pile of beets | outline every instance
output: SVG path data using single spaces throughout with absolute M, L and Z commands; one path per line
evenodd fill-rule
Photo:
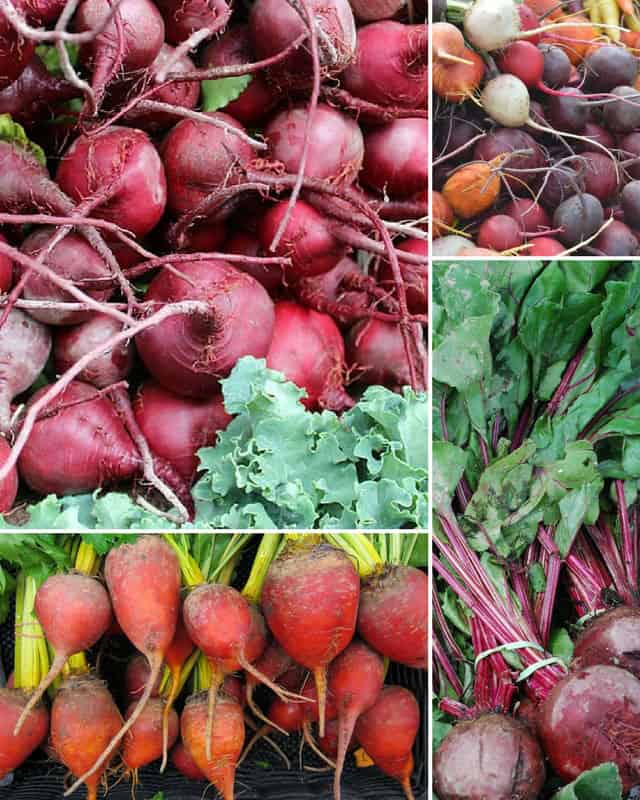
M 225 0 L 22 0 L 0 3 L 0 112 L 9 132 L 22 125 L 27 136 L 6 135 L 0 143 L 0 512 L 12 510 L 18 492 L 73 494 L 143 478 L 152 502 L 186 519 L 191 513 L 190 487 L 197 470 L 196 449 L 212 443 L 230 420 L 223 406 L 218 384 L 246 354 L 262 359 L 306 391 L 309 410 L 350 408 L 368 384 L 426 389 L 427 253 L 427 42 L 426 9 L 414 4 L 336 0 L 259 0 L 235 7 Z

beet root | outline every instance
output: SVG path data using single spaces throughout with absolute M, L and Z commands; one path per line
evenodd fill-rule
M 275 324 L 273 337 L 267 356 L 267 366 L 284 374 L 286 378 L 305 390 L 307 395 L 300 400 L 309 409 L 328 409 L 340 412 L 351 407 L 354 402 L 344 389 L 344 377 L 346 370 L 343 338 L 336 324 L 328 314 L 322 314 L 289 301 L 281 301 L 275 305 Z
M 0 718 L 2 722 L 0 729 L 0 780 L 18 767 L 45 741 L 49 728 L 49 714 L 45 706 L 41 703 L 34 707 L 26 719 L 18 736 L 14 735 L 13 731 L 27 704 L 29 696 L 21 690 L 1 688 L 0 693 Z
M 611 665 L 594 665 L 571 673 L 555 686 L 541 705 L 538 730 L 543 747 L 555 771 L 568 783 L 583 772 L 605 762 L 612 762 L 617 765 L 624 790 L 628 790 L 640 780 L 640 680 L 626 670 Z
M 359 635 L 378 652 L 394 661 L 416 668 L 427 669 L 427 644 L 428 622 L 427 606 L 428 582 L 426 574 L 417 568 L 406 566 L 389 566 L 384 572 L 363 582 L 357 624 Z
M 329 663 L 347 647 L 354 635 L 360 591 L 360 582 L 355 568 L 345 553 L 325 545 L 311 546 L 302 544 L 290 548 L 270 566 L 263 588 L 261 603 L 266 621 L 275 638 L 296 662 L 313 671 L 319 697 L 319 720 L 320 736 L 324 735 L 326 699 L 326 670 Z
M 35 598 L 35 613 L 42 626 L 46 639 L 55 651 L 55 656 L 48 672 L 32 695 L 13 732 L 18 733 L 30 712 L 40 700 L 44 693 L 60 673 L 69 657 L 92 647 L 108 630 L 112 621 L 111 603 L 108 594 L 100 582 L 91 576 L 80 574 L 57 574 L 49 577 L 39 588 Z
M 227 376 L 241 356 L 250 355 L 259 358 L 266 356 L 271 341 L 274 323 L 274 306 L 265 289 L 253 278 L 222 261 L 195 261 L 179 265 L 181 270 L 191 283 L 165 269 L 153 279 L 145 297 L 147 301 L 168 302 L 195 300 L 208 303 L 208 313 L 174 315 L 137 336 L 136 343 L 140 356 L 155 379 L 168 390 L 187 397 L 208 398 L 219 389 L 219 379 Z
M 543 757 L 539 744 L 526 726 L 513 718 L 498 714 L 488 714 L 469 721 L 459 722 L 445 737 L 434 757 L 434 789 L 441 800 L 458 800 L 463 797 L 469 800 L 481 800 L 489 796 L 494 800 L 512 800 L 515 796 L 521 800 L 536 800 L 544 784 L 545 774 Z
M 133 726 L 125 736 L 123 750 L 123 761 L 130 770 L 135 770 L 154 761 L 162 756 L 163 748 L 163 721 L 165 702 L 161 697 L 151 698 Z M 171 708 L 168 718 L 167 739 L 168 747 L 172 747 L 178 737 L 179 725 L 179 719 L 176 710 Z M 127 708 L 125 718 L 129 719 L 135 710 L 137 701 Z
M 184 745 L 180 740 L 173 748 L 171 752 L 171 759 L 174 766 L 180 773 L 190 780 L 197 781 L 203 781 L 207 780 L 205 774 L 199 768 Z
M 573 669 L 577 669 L 598 664 L 610 664 L 624 668 L 640 679 L 640 609 L 634 607 L 622 606 L 595 617 L 575 641 Z
M 245 732 L 243 712 L 239 704 L 233 699 L 223 696 L 218 699 L 216 714 L 213 726 L 210 758 L 206 755 L 207 695 L 203 693 L 192 697 L 188 700 L 181 717 L 181 737 L 186 749 L 198 768 L 220 792 L 224 800 L 233 800 L 236 764 L 243 749 Z
M 122 718 L 110 693 L 103 683 L 93 678 L 72 679 L 65 681 L 58 691 L 54 700 L 51 713 L 51 743 L 59 759 L 70 771 L 74 776 L 83 775 L 82 781 L 87 787 L 87 800 L 97 800 L 97 789 L 106 766 L 91 769 L 95 761 L 122 725 Z

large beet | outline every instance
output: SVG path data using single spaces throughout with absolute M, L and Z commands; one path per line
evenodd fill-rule
M 266 356 L 271 341 L 274 324 L 274 306 L 265 289 L 253 278 L 222 261 L 190 261 L 179 266 L 188 281 L 165 269 L 154 278 L 145 296 L 145 300 L 160 303 L 198 301 L 208 304 L 207 312 L 172 316 L 141 333 L 136 340 L 138 352 L 155 379 L 167 389 L 185 397 L 206 398 L 219 389 L 219 379 L 227 376 L 240 357 L 251 354 L 258 359 Z
M 625 668 L 640 678 L 640 609 L 634 607 L 622 606 L 594 618 L 576 640 L 574 652 L 574 668 L 580 668 L 598 664 L 611 664 Z
M 524 723 L 501 714 L 487 714 L 473 720 L 460 722 L 447 734 L 434 756 L 434 788 L 440 800 L 485 800 L 489 798 L 493 800 L 537 800 L 545 780 L 544 762 L 539 744 Z M 571 740 L 571 746 L 575 746 L 575 740 Z

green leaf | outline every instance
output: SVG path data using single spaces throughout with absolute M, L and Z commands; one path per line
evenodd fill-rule
M 42 44 L 36 47 L 36 53 L 48 71 L 53 74 L 59 76 L 63 75 L 60 58 L 56 45 L 50 45 Z M 67 51 L 72 66 L 76 66 L 78 62 L 79 50 L 79 45 L 73 43 L 65 42 L 64 45 Z
M 458 483 L 463 476 L 467 460 L 467 454 L 460 448 L 448 442 L 433 442 L 432 449 L 432 475 L 431 490 L 434 509 L 440 512 L 445 511 L 450 505 L 453 494 Z
M 239 98 L 251 82 L 253 77 L 252 75 L 244 75 L 235 77 L 222 78 L 214 80 L 205 80 L 201 82 L 203 101 L 203 112 L 209 112 L 216 111 L 225 107 L 231 102 Z
M 562 660 L 564 664 L 568 666 L 573 657 L 574 647 L 573 641 L 565 628 L 553 628 L 550 635 L 548 648 L 552 655 Z
M 553 800 L 622 800 L 622 785 L 617 767 L 614 763 L 604 763 L 580 775 L 574 782 L 563 788 L 553 796 Z
M 38 145 L 29 139 L 23 127 L 19 124 L 14 122 L 10 114 L 0 114 L 0 140 L 14 144 L 32 155 L 42 166 L 46 165 L 46 156 L 43 149 Z

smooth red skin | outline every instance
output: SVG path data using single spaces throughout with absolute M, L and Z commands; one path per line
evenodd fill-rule
M 618 148 L 624 152 L 620 155 L 621 160 L 631 160 L 640 157 L 640 132 L 637 131 L 620 138 L 618 144 Z M 625 169 L 634 180 L 640 179 L 640 160 L 633 163 L 629 163 Z M 615 143 L 611 143 L 611 147 L 615 147 Z
M 115 20 L 111 18 L 102 31 L 90 43 L 82 45 L 80 51 L 80 61 L 92 71 L 92 87 L 100 94 L 112 77 L 111 73 L 132 72 L 145 69 L 152 64 L 160 51 L 165 38 L 165 27 L 162 17 L 155 4 L 149 0 L 122 0 L 118 7 L 118 11 L 124 32 L 122 48 L 118 47 L 118 30 Z M 93 30 L 103 26 L 111 10 L 109 0 L 83 0 L 74 17 L 75 30 L 81 31 Z
M 125 701 L 127 706 L 139 700 L 149 679 L 150 673 L 149 663 L 146 657 L 142 654 L 138 654 L 129 660 L 124 675 Z M 155 697 L 159 696 L 160 685 L 162 680 L 162 675 L 159 675 L 153 687 L 151 696 Z
M 273 722 L 287 732 L 293 732 L 301 730 L 304 722 L 317 722 L 319 713 L 317 690 L 314 682 L 308 681 L 299 693 L 310 702 L 290 701 L 283 700 L 277 696 L 272 699 L 267 716 Z M 325 716 L 325 722 L 337 721 L 338 715 L 338 706 L 332 693 L 328 689 Z
M 249 17 L 249 27 L 254 51 L 261 60 L 282 52 L 305 31 L 305 24 L 294 9 L 278 0 L 258 0 L 252 5 Z M 337 63 L 325 68 L 327 75 L 338 75 L 353 59 L 356 46 L 356 25 L 348 0 L 309 0 L 308 6 L 318 24 L 331 40 L 338 57 Z M 283 61 L 269 70 L 269 75 L 274 82 L 284 88 L 309 86 L 312 81 L 313 67 L 306 39 L 296 50 Z
M 56 373 L 62 374 L 86 354 L 122 330 L 122 324 L 108 315 L 92 312 L 91 318 L 79 325 L 60 329 L 55 332 L 53 352 Z M 78 379 L 99 388 L 104 388 L 127 378 L 134 366 L 134 341 L 127 341 L 107 350 L 94 360 L 78 374 Z
M 110 627 L 112 620 L 111 604 L 107 591 L 97 579 L 84 574 L 57 574 L 51 576 L 41 585 L 36 594 L 34 608 L 49 643 L 53 648 L 57 656 L 64 653 L 68 656 L 89 649 L 101 638 Z
M 122 755 L 125 765 L 130 769 L 137 769 L 150 763 L 161 757 L 163 752 L 163 713 L 166 700 L 158 696 L 150 699 L 132 727 L 125 736 Z M 177 740 L 179 731 L 179 716 L 173 707 L 169 713 L 167 746 L 171 749 Z M 137 705 L 136 701 L 129 705 L 126 711 L 125 719 L 129 719 Z
M 115 615 L 128 640 L 153 663 L 153 657 L 157 654 L 164 654 L 174 637 L 180 608 L 181 575 L 178 559 L 171 547 L 157 536 L 150 535 L 141 537 L 133 544 L 123 544 L 109 552 L 105 561 L 105 575 Z
M 207 398 L 219 391 L 219 379 L 227 376 L 240 358 L 246 355 L 262 358 L 266 356 L 272 338 L 275 316 L 273 304 L 266 291 L 255 279 L 222 261 L 207 260 L 180 264 L 180 271 L 190 282 L 164 269 L 153 279 L 145 296 L 146 300 L 162 303 L 194 300 L 208 303 L 208 315 L 175 315 L 144 331 L 136 337 L 137 350 L 152 375 L 164 388 L 186 397 Z
M 18 490 L 18 472 L 15 466 L 10 469 L 7 476 L 0 483 L 0 513 L 5 513 L 11 510 L 15 501 Z M 6 462 L 11 452 L 11 447 L 3 437 L 0 437 L 0 466 Z
M 182 108 L 193 109 L 198 105 L 200 94 L 200 83 L 196 81 L 175 81 L 166 86 L 161 86 L 149 99 Z M 165 129 L 176 123 L 180 118 L 170 113 L 150 111 L 137 111 L 134 107 L 126 116 L 127 123 L 134 127 L 154 132 Z M 150 72 L 155 75 L 163 68 L 169 57 L 173 55 L 174 48 L 164 42 L 161 49 L 150 68 Z M 195 64 L 187 55 L 183 55 L 171 68 L 171 74 L 191 72 L 196 69 Z M 135 81 L 133 90 L 129 90 L 129 96 L 140 93 L 140 88 Z M 123 104 L 127 100 L 123 96 Z
M 640 677 L 640 608 L 626 606 L 622 606 L 595 617 L 575 640 L 573 668 L 578 669 L 598 664 L 609 664 L 621 667 L 633 673 L 636 677 Z
M 503 213 L 516 219 L 520 224 L 525 234 L 536 233 L 551 227 L 551 220 L 548 214 L 542 206 L 529 199 L 523 198 L 518 198 L 506 206 L 503 210 Z
M 387 192 L 393 197 L 401 198 L 408 197 L 424 189 L 428 180 L 428 120 L 421 118 L 398 119 L 370 130 L 365 137 L 365 153 L 360 177 L 364 183 L 380 192 Z
M 110 185 L 115 175 L 120 178 L 112 198 L 92 211 L 92 216 L 113 222 L 140 237 L 151 231 L 158 223 L 163 215 L 167 199 L 167 188 L 163 165 L 157 152 L 146 133 L 132 128 L 112 126 L 92 137 L 83 135 L 77 138 L 62 158 L 57 171 L 57 181 L 62 190 L 78 203 Z
M 597 197 L 602 203 L 606 203 L 619 193 L 620 186 L 616 170 L 611 158 L 600 152 L 585 152 L 580 156 L 580 161 L 576 161 L 575 168 L 579 170 L 584 182 L 584 191 Z
M 309 548 L 289 550 L 271 564 L 263 588 L 261 603 L 266 621 L 275 638 L 296 662 L 310 669 L 325 667 L 349 644 L 354 634 L 360 590 L 359 578 L 350 560 L 344 553 L 324 545 Z
M 617 764 L 624 790 L 627 791 L 640 780 L 640 681 L 631 673 L 621 668 L 609 665 L 595 665 L 572 672 L 555 686 L 541 705 L 538 731 L 545 752 L 555 772 L 566 782 L 570 782 L 583 772 L 605 762 Z
M 97 680 L 89 678 L 66 681 L 57 692 L 51 709 L 51 743 L 59 759 L 76 778 L 89 770 L 120 729 L 122 722 L 120 713 L 110 693 L 104 684 Z M 109 759 L 85 780 L 88 790 L 87 800 L 94 800 L 103 774 L 109 766 Z
M 287 686 L 280 679 L 280 685 L 292 691 L 297 691 L 300 686 L 300 673 L 298 668 L 294 666 L 291 657 L 280 646 L 277 642 L 271 641 L 264 649 L 261 655 L 255 662 L 256 669 L 273 681 L 287 675 Z M 245 682 L 246 688 L 246 694 L 244 699 L 251 698 L 255 689 L 259 684 L 258 679 L 247 673 Z M 294 673 L 295 677 L 289 674 Z M 289 678 L 293 681 L 293 686 Z
M 522 254 L 525 257 L 551 257 L 565 252 L 566 248 L 562 243 L 555 239 L 548 237 L 542 237 L 531 240 L 530 245 Z
M 231 14 L 230 4 L 224 0 L 157 0 L 156 4 L 160 10 L 166 24 L 166 40 L 172 44 L 178 45 L 189 37 L 192 33 L 206 27 L 224 27 Z
M 174 766 L 180 773 L 190 780 L 197 781 L 203 781 L 207 780 L 203 772 L 199 769 L 197 765 L 182 742 L 178 741 L 173 748 L 171 752 L 171 759 Z
M 34 54 L 36 42 L 22 38 L 3 15 L 0 19 L 0 90 L 4 89 L 16 80 L 21 74 Z
M 428 618 L 427 609 L 428 580 L 426 574 L 417 568 L 408 566 L 389 566 L 384 572 L 365 581 L 362 585 L 357 627 L 359 635 L 378 652 L 394 661 L 416 668 L 427 669 Z
M 307 396 L 300 399 L 306 408 L 311 410 L 326 409 L 341 411 L 353 405 L 353 401 L 344 390 L 344 377 L 346 370 L 344 343 L 340 330 L 330 316 L 304 307 L 290 301 L 281 301 L 275 304 L 275 323 L 272 341 L 267 356 L 267 367 L 283 373 L 287 379 L 306 391 Z
M 43 370 L 51 349 L 51 337 L 48 328 L 25 313 L 14 308 L 10 312 L 0 331 L 0 430 L 5 431 L 10 427 L 11 413 L 10 405 L 13 398 L 30 387 Z
M 220 792 L 224 800 L 233 800 L 233 788 L 236 765 L 244 746 L 245 730 L 243 713 L 239 704 L 234 700 L 223 695 L 218 696 L 213 724 L 213 730 L 211 744 L 211 759 L 207 759 L 206 752 L 207 704 L 206 694 L 201 694 L 189 699 L 181 716 L 181 734 L 182 740 L 192 759 L 209 782 L 213 783 Z
M 530 89 L 536 88 L 542 80 L 544 68 L 544 57 L 541 51 L 529 41 L 522 40 L 510 44 L 499 53 L 496 63 L 501 73 L 515 75 Z
M 339 731 L 339 744 L 334 783 L 334 792 L 339 796 L 340 779 L 348 747 L 352 737 L 357 719 L 375 704 L 383 687 L 385 675 L 385 667 L 383 659 L 363 642 L 354 640 L 331 664 L 328 671 L 328 687 L 334 698 L 338 709 Z
M 482 800 L 487 797 L 497 800 L 537 800 L 545 780 L 544 760 L 538 742 L 524 724 L 513 718 L 500 714 L 488 714 L 473 720 L 460 722 L 447 734 L 434 756 L 434 790 L 441 800 L 458 800 L 462 797 L 472 800 Z M 366 745 L 360 740 L 367 752 L 372 755 Z
M 384 20 L 359 27 L 357 35 L 357 46 L 354 60 L 341 75 L 341 85 L 351 94 L 366 101 L 383 106 L 398 106 L 411 109 L 426 107 L 428 89 L 426 55 L 427 32 L 426 25 L 407 25 L 396 21 Z
M 131 478 L 140 470 L 140 460 L 138 452 L 127 432 L 113 404 L 107 397 L 98 395 L 96 389 L 80 381 L 74 381 L 46 408 L 53 409 L 63 405 L 72 404 L 56 413 L 39 419 L 35 424 L 18 461 L 19 472 L 24 481 L 35 491 L 42 495 L 53 493 L 61 495 L 82 493 Z M 33 396 L 32 401 L 38 399 L 49 387 L 43 387 Z M 68 447 L 71 440 L 74 447 Z
M 228 183 L 234 165 L 245 165 L 255 157 L 255 150 L 244 141 L 221 128 L 207 123 L 184 119 L 176 124 L 165 136 L 160 147 L 160 151 L 166 174 L 168 197 L 168 208 L 174 215 L 180 215 L 194 208 L 211 193 Z M 240 130 L 245 129 L 237 120 L 225 113 L 209 112 L 210 116 Z
M 245 660 L 247 647 L 252 627 L 251 611 L 249 605 L 239 592 L 231 587 L 215 584 L 207 584 L 197 588 L 189 594 L 184 603 L 183 614 L 186 629 L 193 642 L 207 657 L 209 661 L 216 664 L 225 672 L 233 672 L 241 667 L 240 659 Z
M 12 115 L 13 120 L 22 124 L 34 124 L 43 119 L 52 116 L 55 105 L 70 99 L 78 95 L 78 90 L 65 80 L 49 73 L 38 56 L 34 55 L 15 81 L 0 91 L 0 114 L 8 113 Z
M 347 247 L 334 236 L 329 219 L 318 212 L 306 202 L 299 200 L 294 207 L 282 237 L 275 251 L 277 255 L 291 257 L 292 265 L 288 270 L 288 278 L 293 280 L 322 274 L 332 269 L 346 254 Z M 281 221 L 287 212 L 288 200 L 282 200 L 269 208 L 258 223 L 258 235 L 261 246 L 266 253 L 269 248 Z
M 275 86 L 269 83 L 261 73 L 254 73 L 249 84 L 238 98 L 230 102 L 221 109 L 245 125 L 252 125 L 259 122 L 270 112 L 280 99 L 280 93 Z M 210 42 L 202 52 L 200 63 L 203 68 L 238 65 L 252 62 L 255 57 L 250 38 L 248 25 L 241 24 L 232 26 L 220 37 Z
M 220 431 L 224 430 L 233 418 L 225 412 L 222 396 L 218 393 L 206 400 L 196 400 L 180 396 L 168 391 L 153 381 L 148 381 L 139 389 L 133 404 L 135 417 L 152 451 L 170 463 L 189 482 L 194 478 L 198 468 L 199 460 L 196 454 L 201 447 L 214 446 Z
M 0 718 L 2 722 L 0 729 L 0 779 L 10 773 L 24 762 L 44 741 L 49 729 L 49 714 L 44 704 L 40 703 L 35 707 L 26 719 L 18 736 L 13 736 L 13 731 L 29 699 L 29 695 L 21 690 L 9 688 L 0 688 Z
M 375 319 L 361 321 L 352 327 L 345 339 L 347 361 L 355 380 L 366 385 L 384 385 L 392 389 L 397 389 L 411 384 L 410 375 L 403 339 L 397 324 Z M 417 376 L 419 390 L 426 390 L 426 378 L 420 371 Z M 426 364 L 426 354 L 421 344 L 421 353 L 423 364 Z M 420 325 L 416 324 L 416 337 L 422 337 Z
M 294 665 L 281 675 L 278 677 L 279 685 L 290 691 L 298 691 L 303 682 L 307 672 L 301 665 Z M 281 652 L 288 656 L 282 648 L 279 648 Z
M 418 265 L 399 262 L 400 271 L 404 281 L 408 309 L 411 314 L 425 314 L 427 310 L 428 288 L 428 264 Z M 397 250 L 422 256 L 426 259 L 428 255 L 428 241 L 420 239 L 410 238 L 395 246 Z M 378 281 L 382 287 L 390 289 L 397 296 L 395 280 L 389 262 L 385 259 L 381 263 L 378 275 Z
M 82 280 L 109 279 L 112 275 L 111 271 L 100 256 L 80 234 L 72 232 L 56 245 L 45 260 L 45 264 L 59 276 L 81 285 Z M 56 286 L 47 278 L 32 271 L 23 289 L 22 296 L 29 300 L 50 300 L 64 302 L 70 302 L 75 299 L 72 295 Z M 95 311 L 74 311 L 46 310 L 34 309 L 29 312 L 32 317 L 43 323 L 56 326 L 78 324 L 91 318 Z M 55 233 L 55 229 L 49 226 L 39 228 L 26 238 L 19 249 L 34 259 L 44 250 Z M 107 301 L 113 290 L 109 287 L 105 289 L 89 289 L 85 290 L 88 295 L 100 302 Z M 23 268 L 17 265 L 17 278 L 25 272 Z
M 615 220 L 591 243 L 591 247 L 608 256 L 621 257 L 635 255 L 638 251 L 638 239 L 635 233 L 626 225 L 622 222 Z
M 309 141 L 305 175 L 311 178 L 327 179 L 347 186 L 354 182 L 362 166 L 364 155 L 364 138 L 357 122 L 331 106 L 320 103 L 315 110 L 311 127 L 308 136 Z M 305 142 L 308 114 L 307 105 L 302 105 L 281 111 L 271 119 L 264 132 L 269 146 L 269 158 L 284 163 L 286 173 L 298 174 Z
M 0 292 L 5 293 L 9 291 L 13 284 L 13 274 L 14 268 L 13 261 L 7 256 L 1 253 L 0 258 Z M 0 234 L 0 242 L 7 244 L 7 240 L 4 235 Z
M 255 263 L 236 264 L 237 268 L 249 274 L 261 283 L 270 294 L 282 287 L 284 274 L 283 268 L 278 265 L 263 265 Z M 266 256 L 256 235 L 252 232 L 239 230 L 232 233 L 224 244 L 224 253 L 255 256 Z
M 522 244 L 523 235 L 520 226 L 515 219 L 507 215 L 499 214 L 487 218 L 480 226 L 477 237 L 477 245 L 480 247 L 501 251 L 509 250 Z

